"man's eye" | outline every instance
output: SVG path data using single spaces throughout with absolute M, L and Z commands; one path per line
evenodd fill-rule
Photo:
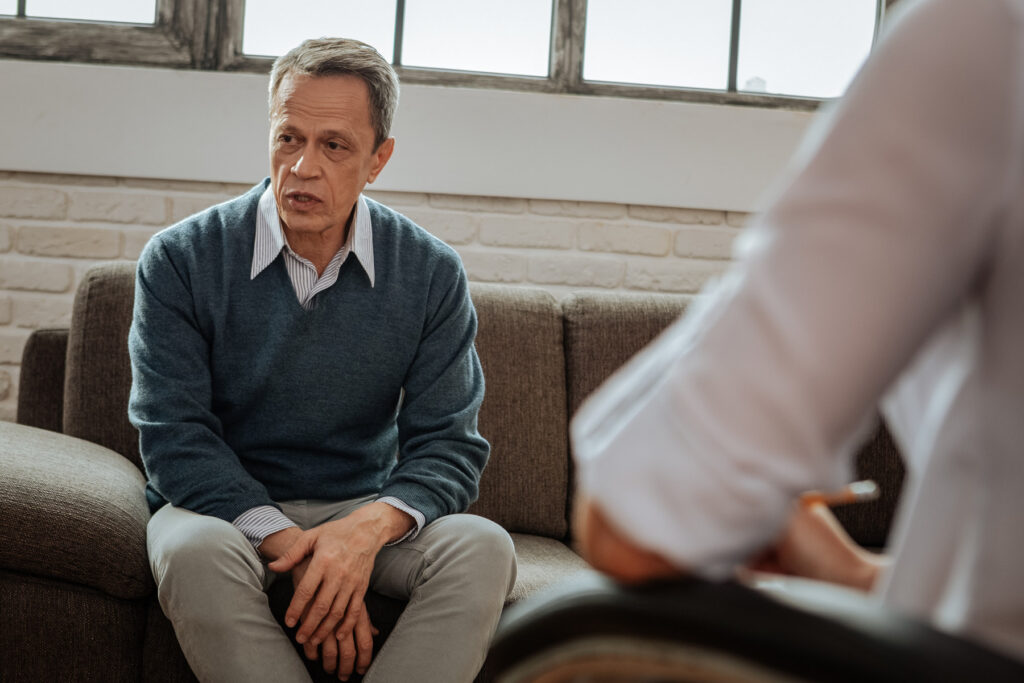
M 278 137 L 279 141 L 286 144 L 291 144 L 294 140 L 294 136 L 287 134 L 283 134 Z
M 332 151 L 339 151 L 344 149 L 343 144 L 337 141 L 331 141 L 327 143 L 327 147 Z

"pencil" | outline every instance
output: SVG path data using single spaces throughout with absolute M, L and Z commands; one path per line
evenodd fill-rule
M 867 502 L 877 499 L 881 493 L 877 484 L 871 480 L 862 480 L 850 484 L 834 491 L 827 492 L 813 491 L 802 494 L 800 498 L 800 504 L 806 508 L 819 503 L 829 507 L 859 502 Z

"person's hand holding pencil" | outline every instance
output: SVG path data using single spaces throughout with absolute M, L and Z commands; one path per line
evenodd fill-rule
M 860 480 L 852 483 L 832 492 L 808 491 L 801 495 L 799 501 L 801 505 L 807 507 L 819 504 L 829 507 L 861 502 L 867 502 L 875 500 L 880 496 L 880 490 L 877 484 L 871 480 Z
M 852 540 L 829 510 L 830 506 L 875 500 L 879 494 L 878 486 L 873 481 L 859 481 L 832 492 L 810 491 L 801 496 L 782 536 L 771 546 L 748 563 L 748 568 L 755 571 L 779 573 L 830 582 L 870 591 L 885 563 L 885 557 L 866 551 Z

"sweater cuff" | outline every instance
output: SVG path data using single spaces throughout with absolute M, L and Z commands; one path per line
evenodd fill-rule
M 277 532 L 297 525 L 274 506 L 268 505 L 262 505 L 245 511 L 233 520 L 232 524 L 241 531 L 254 548 L 258 549 L 267 536 Z
M 425 524 L 425 517 L 423 513 L 411 507 L 401 500 L 392 496 L 385 496 L 377 499 L 377 502 L 382 502 L 402 511 L 412 516 L 416 525 L 400 538 L 386 544 L 386 546 L 391 546 L 416 537 Z

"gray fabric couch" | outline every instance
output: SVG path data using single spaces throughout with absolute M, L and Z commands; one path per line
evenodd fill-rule
M 20 380 L 17 424 L 0 424 L 0 681 L 194 681 L 169 624 L 157 604 L 146 558 L 145 531 L 148 518 L 137 435 L 125 416 L 131 376 L 126 344 L 132 309 L 134 268 L 122 263 L 91 268 L 77 291 L 70 328 L 35 330 L 25 348 Z M 488 384 L 479 429 L 492 443 L 492 456 L 482 478 L 480 498 L 469 511 L 494 519 L 512 534 L 518 554 L 519 577 L 510 601 L 515 602 L 584 570 L 585 565 L 570 547 L 569 524 L 573 477 L 568 439 L 568 418 L 599 383 L 682 312 L 687 301 L 680 296 L 615 293 L 574 295 L 560 302 L 541 290 L 474 284 L 471 291 L 480 318 L 477 345 Z M 839 512 L 853 538 L 868 546 L 883 546 L 903 475 L 898 456 L 883 427 L 859 456 L 860 474 L 879 480 L 886 495 L 879 501 Z M 394 623 L 402 604 L 375 597 L 369 607 L 377 625 Z M 278 608 L 288 600 L 286 581 L 270 599 Z M 488 680 L 487 666 L 479 679 Z

